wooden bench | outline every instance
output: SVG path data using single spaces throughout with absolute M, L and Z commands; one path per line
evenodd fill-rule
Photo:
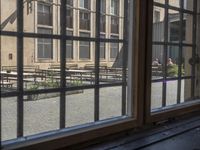
M 13 82 L 1 81 L 0 85 L 1 83 L 1 87 L 6 88 L 11 88 L 12 87 L 14 83 Z
M 66 69 L 77 69 L 78 68 L 78 64 L 66 64 Z M 49 69 L 60 69 L 60 64 L 50 64 Z
M 23 66 L 23 72 L 30 73 L 36 72 L 39 68 L 39 66 L 37 65 L 27 65 Z M 2 66 L 1 70 L 4 71 L 12 71 L 17 72 L 17 66 Z

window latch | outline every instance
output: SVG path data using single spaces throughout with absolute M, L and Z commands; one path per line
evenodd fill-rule
M 200 58 L 198 54 L 196 54 L 195 57 L 190 58 L 189 61 L 190 66 L 191 65 L 200 64 Z

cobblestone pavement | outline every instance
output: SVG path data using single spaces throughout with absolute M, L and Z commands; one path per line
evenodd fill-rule
M 59 128 L 59 109 L 60 105 L 59 101 L 59 97 L 51 97 L 51 98 L 32 101 L 24 101 L 24 135 L 31 135 L 43 132 L 55 130 Z M 94 90 L 84 90 L 83 93 L 68 95 L 66 97 L 66 127 L 69 127 L 86 123 L 93 122 L 94 120 Z M 112 87 L 110 88 L 104 88 L 100 89 L 100 120 L 115 117 L 121 115 L 121 91 L 122 91 L 121 87 Z M 17 110 L 17 103 L 16 98 L 1 98 L 2 108 L 2 140 L 6 140 L 16 138 Z M 154 83 L 152 86 L 152 108 L 157 108 L 161 106 L 161 102 L 162 98 L 161 96 L 162 90 L 160 83 Z M 171 105 L 176 103 L 177 82 L 171 81 L 167 88 L 167 99 L 168 97 L 167 105 Z M 183 100 L 183 93 L 181 96 Z M 181 86 L 184 88 L 184 85 Z

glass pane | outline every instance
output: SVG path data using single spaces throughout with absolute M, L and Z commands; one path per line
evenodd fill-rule
M 176 80 L 172 81 L 167 81 L 167 85 L 166 88 L 167 86 L 166 91 L 166 106 L 177 104 L 177 89 L 178 81 Z
M 24 77 L 23 75 L 24 85 L 24 90 L 37 90 L 41 89 L 58 88 L 60 85 L 60 68 L 59 59 L 57 53 L 61 51 L 60 50 L 59 44 L 57 40 L 48 39 L 40 38 L 36 39 L 30 38 L 25 38 L 24 41 L 24 62 L 23 71 Z
M 162 107 L 162 98 L 163 84 L 162 82 L 154 82 L 156 83 L 152 83 L 151 86 L 151 109 L 154 109 Z
M 182 76 L 191 76 L 192 74 L 192 65 L 190 64 L 190 60 L 192 57 L 192 47 L 183 47 L 182 56 Z
M 5 98 L 1 97 L 1 140 L 3 141 L 13 139 L 17 137 L 17 97 L 11 97 Z
M 16 7 L 17 1 L 15 0 L 9 0 L 9 2 L 6 0 L 1 0 L 0 11 L 0 29 L 3 31 L 16 31 L 17 29 L 17 5 Z
M 39 94 L 24 96 L 24 135 L 26 136 L 53 130 L 55 130 L 59 129 L 59 103 L 60 97 L 59 99 L 60 93 L 48 93 L 46 94 Z
M 181 5 L 180 1 L 182 0 L 169 0 L 169 5 L 176 7 L 180 7 L 180 3 Z
M 153 45 L 152 50 L 152 80 L 160 79 L 163 78 L 164 73 L 163 70 L 164 72 L 163 66 L 165 61 L 163 56 L 164 54 L 164 49 L 162 45 Z
M 172 42 L 179 42 L 180 38 L 180 15 L 178 11 L 173 10 L 169 10 L 168 21 L 169 35 L 168 33 L 169 41 Z
M 165 9 L 163 8 L 154 6 L 153 15 L 153 41 L 164 41 L 164 18 L 165 14 L 164 16 L 165 12 L 164 14 Z
M 179 47 L 177 46 L 169 46 L 168 49 L 167 59 L 166 64 L 167 62 L 166 66 L 167 64 L 167 77 L 170 78 L 178 77 L 178 73 L 179 69 L 178 67 L 179 57 Z
M 186 43 L 190 43 L 190 45 L 193 41 L 192 42 L 193 38 L 193 16 L 189 14 L 185 14 L 184 12 L 183 17 L 184 18 L 183 25 L 183 42 Z
M 110 87 L 106 88 L 101 88 L 100 91 L 100 120 L 107 119 L 115 117 L 121 116 L 122 105 L 122 88 L 120 87 Z
M 1 87 L 1 93 L 5 93 L 18 90 L 17 89 L 17 38 L 15 37 L 5 36 L 1 36 L 0 45 L 1 57 L 0 61 L 1 61 L 0 65 L 1 69 L 1 83 L 0 81 Z
M 66 94 L 66 127 L 70 127 L 87 123 L 94 122 L 94 89 L 87 89 L 89 90 L 84 89 L 80 89 L 80 90 L 71 91 L 67 91 Z
M 165 0 L 154 0 L 154 2 L 156 2 L 164 4 L 165 2 Z
M 181 103 L 188 102 L 186 101 L 191 101 L 192 100 L 191 93 L 192 82 L 191 81 L 193 80 L 187 79 L 183 80 L 181 80 Z
M 184 9 L 190 10 L 193 11 L 194 1 L 195 0 L 184 0 Z

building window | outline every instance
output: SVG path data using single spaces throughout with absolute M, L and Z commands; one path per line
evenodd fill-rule
M 37 45 L 38 49 L 37 54 L 37 58 L 40 59 L 53 59 L 53 43 L 52 39 L 42 38 L 38 38 Z M 52 32 L 52 30 L 51 29 L 39 28 L 38 29 L 38 33 L 45 34 L 51 34 Z
M 66 22 L 67 28 L 73 28 L 73 8 L 67 6 L 66 18 Z
M 101 15 L 100 18 L 100 32 L 106 32 L 106 15 Z
M 67 0 L 66 2 L 68 6 L 74 7 L 73 6 L 73 0 Z
M 110 14 L 111 13 L 113 15 L 119 15 L 119 0 L 111 0 Z
M 119 53 L 119 43 L 110 43 L 110 58 L 112 59 L 116 59 Z M 111 36 L 112 39 L 118 39 L 118 36 Z
M 67 40 L 66 43 L 66 58 L 69 59 L 73 59 L 73 41 L 69 40 Z M 67 35 L 72 36 L 73 34 L 73 32 L 71 31 L 67 31 Z
M 79 0 L 79 4 L 80 8 L 86 9 L 90 10 L 90 0 Z
M 90 13 L 85 11 L 80 10 L 80 17 L 79 15 L 80 19 L 80 29 L 85 30 L 90 30 Z
M 79 58 L 82 59 L 90 59 L 90 42 L 86 41 L 80 41 L 79 44 Z M 88 33 L 82 33 L 81 31 L 80 36 L 81 37 L 90 37 L 90 34 Z
M 100 59 L 105 59 L 106 57 L 106 48 L 105 50 L 106 46 L 106 43 L 102 42 L 100 44 Z M 100 38 L 105 38 L 105 35 L 102 35 L 101 33 Z
M 160 11 L 155 10 L 154 13 L 155 16 L 154 17 L 155 21 L 154 19 L 154 22 L 159 22 L 160 20 Z
M 113 33 L 118 34 L 119 32 L 119 17 L 111 16 L 111 33 Z
M 43 25 L 52 26 L 52 21 L 53 23 L 52 18 L 52 8 L 51 4 L 47 3 L 38 2 L 37 8 L 38 10 L 37 9 L 38 19 L 38 24 Z
M 105 15 L 106 11 L 106 0 L 101 0 L 101 13 L 104 13 Z

